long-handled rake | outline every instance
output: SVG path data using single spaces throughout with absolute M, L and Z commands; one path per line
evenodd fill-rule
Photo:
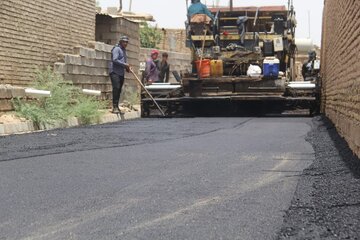
M 165 117 L 165 113 L 164 112 L 153 97 L 150 93 L 145 87 L 141 81 L 138 77 L 134 72 L 132 68 L 130 68 L 130 71 L 133 75 L 137 81 L 145 91 L 155 104 L 161 113 L 163 117 L 164 115 Z

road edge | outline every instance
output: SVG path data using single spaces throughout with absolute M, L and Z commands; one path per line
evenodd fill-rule
M 28 120 L 21 122 L 12 123 L 0 124 L 0 136 L 4 136 L 16 134 L 22 134 L 34 132 L 39 131 L 44 131 L 62 128 L 67 128 L 79 126 L 83 125 L 79 119 L 75 117 L 71 117 L 64 121 L 57 121 L 52 124 L 46 124 L 43 126 L 37 127 L 32 121 Z M 141 111 L 132 110 L 132 111 L 121 114 L 106 113 L 100 117 L 99 122 L 95 124 L 101 124 L 121 121 L 130 120 L 134 119 L 141 118 Z

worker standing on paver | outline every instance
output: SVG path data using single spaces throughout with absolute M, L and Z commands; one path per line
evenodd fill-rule
M 122 36 L 119 41 L 119 44 L 115 45 L 111 52 L 111 60 L 109 70 L 112 86 L 112 90 L 113 100 L 112 98 L 113 107 L 112 112 L 116 114 L 120 114 L 119 104 L 120 96 L 122 89 L 125 77 L 125 69 L 128 73 L 130 70 L 130 66 L 127 62 L 127 57 L 126 48 L 130 39 L 126 36 Z
M 211 20 L 214 20 L 214 16 L 212 14 L 208 9 L 207 6 L 201 3 L 200 0 L 192 0 L 191 3 L 192 3 L 188 9 L 188 15 L 190 19 L 195 15 L 198 14 L 204 14 L 208 16 Z

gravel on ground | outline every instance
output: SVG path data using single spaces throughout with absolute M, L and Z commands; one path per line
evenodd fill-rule
M 338 134 L 333 124 L 326 117 L 321 116 L 313 118 L 313 129 L 308 135 L 307 140 L 314 146 L 316 160 L 309 168 L 304 171 L 298 184 L 296 192 L 291 205 L 286 214 L 281 232 L 279 234 L 279 239 L 360 239 L 360 159 L 353 154 L 345 140 Z

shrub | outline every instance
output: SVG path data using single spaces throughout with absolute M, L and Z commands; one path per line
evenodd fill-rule
M 74 116 L 78 118 L 82 124 L 84 124 L 99 123 L 102 112 L 101 112 L 97 110 L 106 108 L 106 103 L 98 100 L 92 97 L 81 95 L 79 95 L 77 99 L 77 104 L 74 105 L 73 112 Z
M 98 122 L 101 114 L 98 110 L 106 105 L 90 96 L 82 95 L 80 89 L 75 87 L 71 82 L 64 81 L 60 74 L 54 73 L 50 67 L 49 67 L 44 70 L 37 70 L 35 76 L 33 87 L 37 89 L 51 91 L 51 97 L 41 97 L 34 101 L 28 102 L 18 99 L 13 99 L 15 110 L 19 116 L 32 120 L 38 127 L 43 126 L 46 124 L 51 124 L 58 120 L 65 120 L 70 117 L 73 116 L 79 117 L 80 121 L 85 124 Z

